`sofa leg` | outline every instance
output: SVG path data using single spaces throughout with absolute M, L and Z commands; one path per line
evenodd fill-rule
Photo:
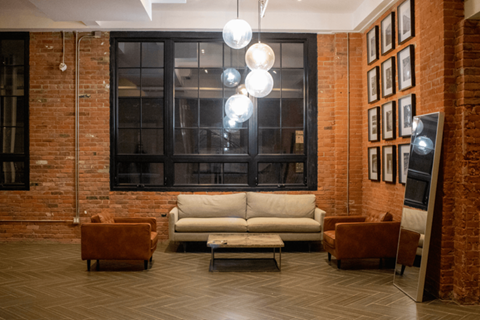
M 97 272 L 99 269 L 100 263 L 99 265 L 99 260 L 96 260 L 96 268 Z
M 308 242 L 308 250 L 310 254 L 311 251 L 311 242 Z
M 91 260 L 87 260 L 87 271 L 90 271 L 91 264 Z
M 328 261 L 331 262 L 331 253 L 328 253 Z
M 337 268 L 340 269 L 341 269 L 341 260 L 337 260 Z
M 148 264 L 149 260 L 144 260 L 144 269 L 147 270 L 148 268 Z
M 379 267 L 379 269 L 383 269 L 383 260 L 384 259 L 380 258 Z
M 401 274 L 403 276 L 406 266 L 404 265 L 402 265 L 401 270 L 400 276 Z
M 151 263 L 153 259 L 153 254 L 150 258 L 150 263 Z
M 186 242 L 182 242 L 183 250 L 184 248 L 184 253 L 186 253 L 187 242 L 186 244 Z

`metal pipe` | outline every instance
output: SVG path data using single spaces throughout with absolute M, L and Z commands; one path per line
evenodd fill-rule
M 58 223 L 72 223 L 75 221 L 71 220 L 0 220 L 0 223 L 7 222 L 19 222 L 40 223 L 53 223 L 51 222 Z
M 347 191 L 347 204 L 346 208 L 347 214 L 348 216 L 350 212 L 349 203 L 349 199 L 350 195 L 349 193 L 350 163 L 350 66 L 349 43 L 349 33 L 347 33 Z

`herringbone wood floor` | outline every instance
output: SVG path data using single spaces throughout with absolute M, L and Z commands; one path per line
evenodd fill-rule
M 91 272 L 87 272 L 86 263 L 80 259 L 80 246 L 69 244 L 45 244 L 1 243 L 0 248 L 0 319 L 240 319 L 419 319 L 480 319 L 480 306 L 460 306 L 435 300 L 417 305 L 392 285 L 392 269 L 378 269 L 378 261 L 343 261 L 342 270 L 337 270 L 334 263 L 328 264 L 326 252 L 307 252 L 306 247 L 287 246 L 282 256 L 282 272 L 208 272 L 210 253 L 204 244 L 195 245 L 185 253 L 174 244 L 162 243 L 155 253 L 152 268 L 144 272 L 142 261 L 100 261 L 100 271 L 95 271 L 95 262 Z M 269 257 L 270 253 L 248 252 L 237 253 L 219 253 L 217 257 Z

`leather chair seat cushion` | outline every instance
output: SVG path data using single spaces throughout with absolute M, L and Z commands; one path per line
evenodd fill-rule
M 330 230 L 328 231 L 324 231 L 324 241 L 329 244 L 332 248 L 335 248 L 335 232 L 334 230 Z
M 156 245 L 158 240 L 158 233 L 156 232 L 151 232 L 151 246 L 153 249 Z
M 378 222 L 391 221 L 393 220 L 393 216 L 390 213 L 386 212 L 375 213 L 369 212 L 366 217 L 365 222 Z
M 247 232 L 247 223 L 245 219 L 241 218 L 184 218 L 178 220 L 175 225 L 175 230 L 178 232 Z
M 321 231 L 321 226 L 319 222 L 310 218 L 252 218 L 247 220 L 248 230 L 249 232 L 260 233 L 265 232 L 288 233 L 315 233 Z

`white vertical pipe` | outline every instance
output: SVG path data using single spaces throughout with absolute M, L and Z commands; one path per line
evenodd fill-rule
M 347 193 L 347 204 L 346 208 L 347 214 L 348 216 L 350 212 L 349 203 L 349 181 L 350 173 L 349 175 L 350 163 L 350 68 L 349 41 L 349 33 L 347 33 Z

